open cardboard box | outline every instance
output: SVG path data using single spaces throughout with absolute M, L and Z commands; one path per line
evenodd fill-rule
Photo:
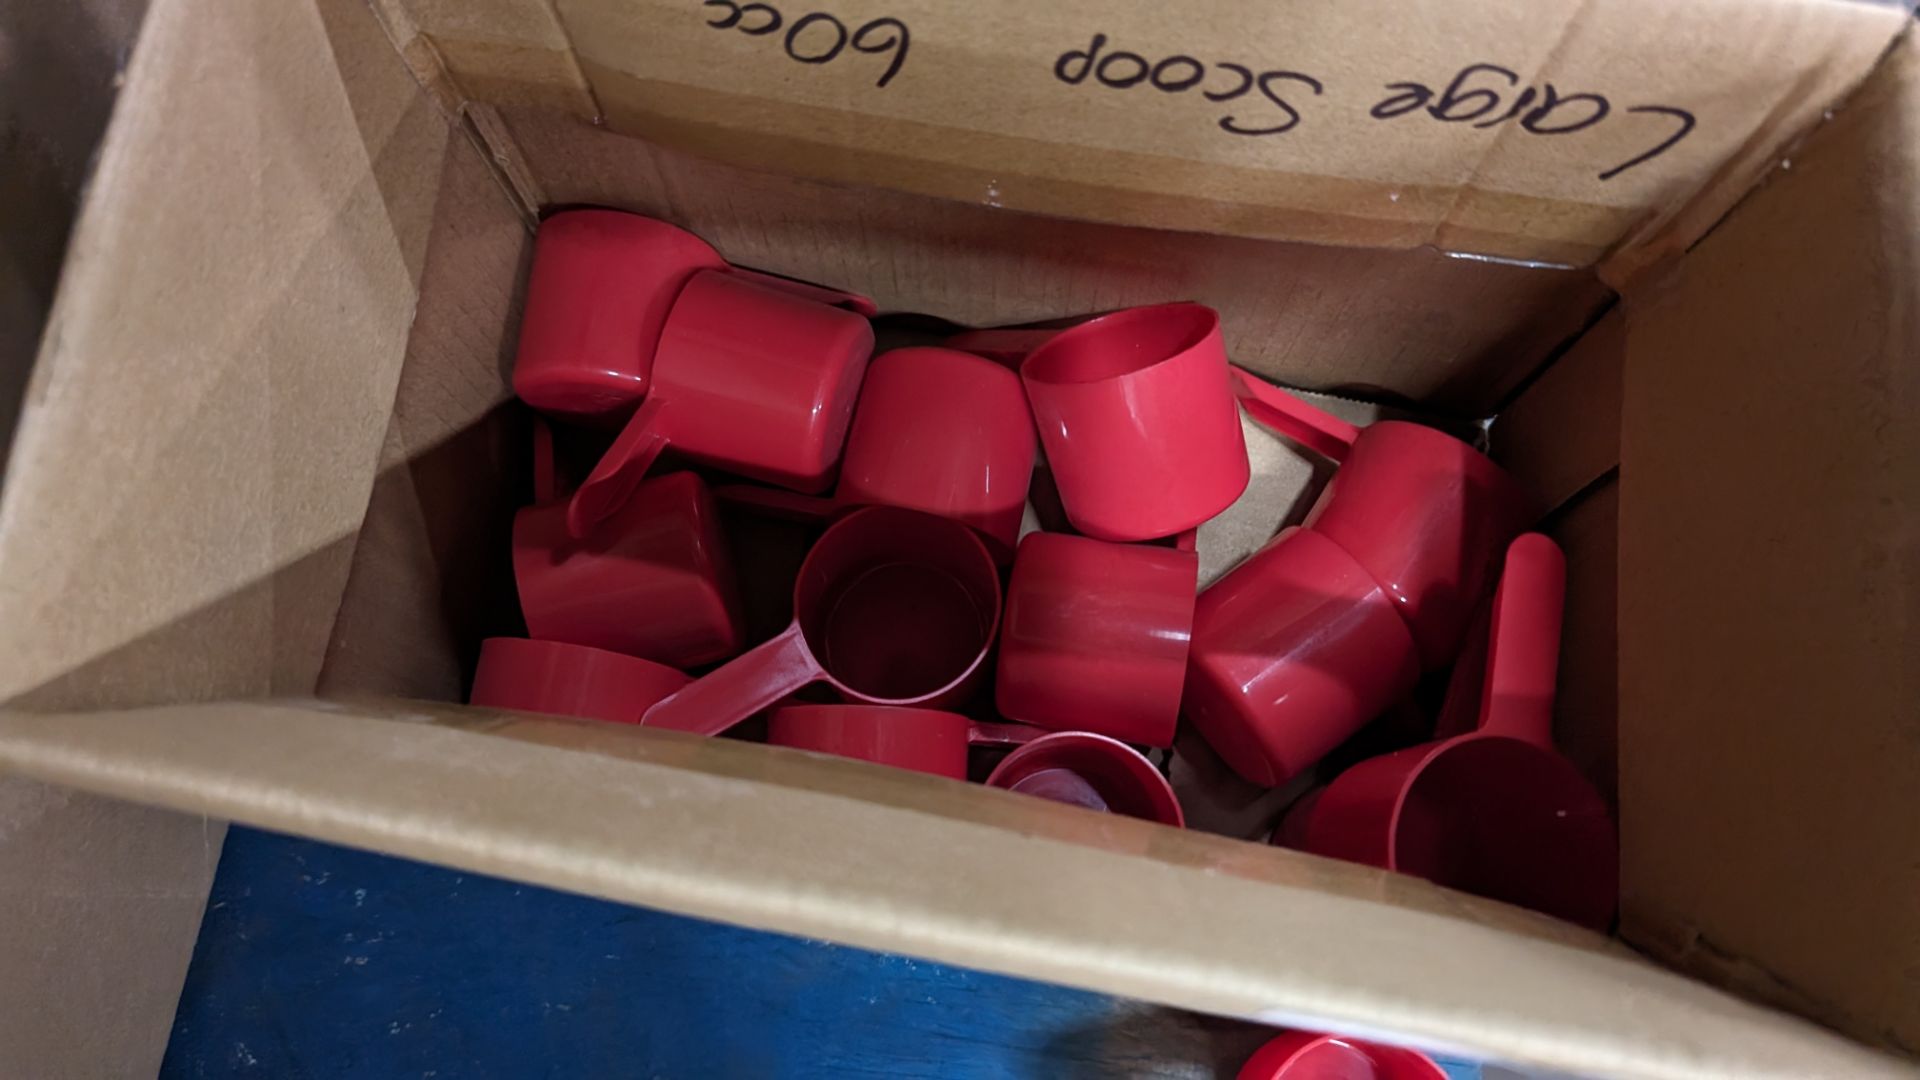
M 1222 1014 L 1343 1029 L 1584 1075 L 1900 1076 L 1920 1038 L 1920 591 L 1920 322 L 1915 316 L 1920 56 L 1901 10 L 1809 0 L 1499 4 L 1111 5 L 829 0 L 851 40 L 833 56 L 829 2 L 784 4 L 783 30 L 756 35 L 772 8 L 600 0 L 303 0 L 275 5 L 153 0 L 78 226 L 0 497 L 0 1050 L 6 1076 L 134 1075 L 156 1067 L 227 819 L 711 918 L 1072 984 Z M 1279 381 L 1493 421 L 1491 446 L 1547 498 L 1572 567 L 1559 739 L 1618 798 L 1623 841 L 1622 943 L 1396 875 L 764 746 L 460 709 L 463 677 L 504 596 L 506 522 L 525 488 L 526 417 L 507 392 L 518 292 L 537 210 L 582 201 L 645 211 L 693 228 L 736 262 L 867 291 L 886 309 L 1001 324 L 1187 296 L 1223 309 L 1236 359 Z

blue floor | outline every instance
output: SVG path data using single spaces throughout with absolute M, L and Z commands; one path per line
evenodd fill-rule
M 1270 1033 L 1261 1028 L 1034 982 L 724 926 L 236 827 L 229 834 L 162 1071 L 165 1077 L 790 1077 L 1227 1077 Z

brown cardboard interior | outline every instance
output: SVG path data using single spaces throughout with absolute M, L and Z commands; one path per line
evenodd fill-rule
M 807 176 L 1073 218 L 1352 246 L 1417 247 L 1582 266 L 1608 259 L 1617 280 L 1698 238 L 1824 109 L 1860 80 L 1905 20 L 1896 8 L 1811 0 L 1713 0 L 1684 4 L 1629 0 L 1466 6 L 1439 0 L 1325 0 L 1260 9 L 1221 0 L 1166 6 L 1067 0 L 1018 14 L 927 0 L 852 0 L 825 11 L 785 2 L 746 12 L 728 2 L 696 7 L 655 0 L 381 0 L 376 6 L 425 83 L 449 99 L 550 106 L 711 157 Z
M 1920 764 L 1920 392 L 1916 177 L 1920 175 L 1920 46 L 1906 38 L 1857 99 L 1662 282 L 1627 307 L 1619 544 L 1620 758 L 1625 933 L 1667 961 L 1913 1053 L 1920 1050 Z
M 470 645 L 498 605 L 464 586 L 485 579 L 521 482 L 524 417 L 504 403 L 518 279 L 528 239 L 515 201 L 531 192 L 608 200 L 697 225 L 740 262 L 867 287 L 892 305 L 973 321 L 1018 321 L 1188 293 L 1269 332 L 1238 343 L 1267 373 L 1307 385 L 1370 390 L 1472 414 L 1499 403 L 1607 300 L 1588 274 L 1062 222 L 720 166 L 567 121 L 545 104 L 468 115 L 507 182 L 437 117 L 365 10 L 348 0 L 230 12 L 206 0 L 156 0 L 81 223 L 0 506 L 0 597 L 7 604 L 0 765 L 85 790 L 692 913 L 1263 1019 L 1321 1023 L 1583 1073 L 1660 1076 L 1896 1075 L 1902 1067 L 1802 1023 L 1735 1001 L 1546 920 L 1372 871 L 763 748 L 426 706 L 237 704 L 97 712 L 106 707 L 308 692 L 457 698 Z M 1717 955 L 1780 973 L 1798 1007 L 1881 1043 L 1912 1029 L 1885 975 L 1911 954 L 1912 912 L 1854 919 L 1734 899 L 1823 842 L 1816 814 L 1788 847 L 1732 869 L 1699 858 L 1717 840 L 1675 772 L 1728 730 L 1674 722 L 1669 701 L 1689 701 L 1674 635 L 1704 632 L 1627 585 L 1713 587 L 1738 570 L 1661 532 L 1696 490 L 1635 480 L 1670 468 L 1668 453 L 1738 443 L 1736 431 L 1691 423 L 1718 381 L 1673 360 L 1737 337 L 1743 291 L 1791 255 L 1759 240 L 1843 194 L 1855 244 L 1893 219 L 1915 171 L 1886 145 L 1911 99 L 1904 58 L 1811 154 L 1867 155 L 1886 190 L 1774 185 L 1701 250 L 1725 252 L 1664 296 L 1678 314 L 1636 322 L 1629 292 L 1625 350 L 1642 382 L 1611 398 L 1571 389 L 1622 352 L 1594 335 L 1520 395 L 1512 447 L 1544 491 L 1573 497 L 1553 523 L 1572 561 L 1568 685 L 1561 737 L 1599 772 L 1609 760 L 1614 519 L 1622 528 L 1620 648 L 1631 676 L 1639 640 L 1672 649 L 1622 688 L 1622 796 L 1636 942 L 1658 943 L 1666 926 L 1700 927 Z M 0 859 L 70 844 L 68 889 L 161 891 L 197 911 L 209 861 L 96 857 L 113 815 L 53 806 L 40 817 L 38 846 L 6 833 Z M 1910 820 L 1912 753 L 1899 753 L 1894 719 L 1913 687 L 1899 682 L 1863 704 L 1868 723 L 1826 743 L 1839 776 L 1876 752 L 1885 771 L 1844 804 L 1860 819 Z M 1906 343 L 1885 322 L 1909 270 L 1898 244 L 1860 265 L 1831 309 L 1870 334 L 1859 355 L 1890 361 Z M 91 1059 L 75 1025 L 37 1023 L 28 1008 L 1 1062 L 20 1075 L 56 1074 Z M 1911 544 L 1857 569 L 1891 651 L 1911 601 Z M 1865 880 L 1849 902 L 1911 894 L 1912 836 L 1849 852 Z M 1888 419 L 1840 445 L 1891 484 L 1911 422 Z M 10 980 L 53 977 L 62 957 L 0 934 Z M 118 962 L 178 973 L 186 947 L 180 933 L 128 948 Z M 1830 508 L 1844 520 L 1883 504 L 1894 537 L 1917 501 L 1910 486 Z M 70 948 L 82 937 L 36 881 L 0 901 L 64 926 Z M 1819 370 L 1820 336 L 1781 334 L 1783 375 Z M 127 1047 L 166 1036 L 152 1000 L 117 1031 Z M 1609 482 L 1605 415 L 1625 416 L 1628 465 Z M 200 844 L 200 820 L 151 814 L 157 837 Z M 1730 778 L 1791 792 L 1756 752 Z M 1898 392 L 1911 414 L 1912 373 L 1842 382 Z M 1810 552 L 1838 556 L 1844 536 L 1797 524 Z M 1280 318 L 1263 307 L 1304 280 L 1324 282 Z M 1695 971 L 1757 987 L 1682 950 L 1665 950 Z M 1782 407 L 1778 381 L 1757 381 L 1752 408 Z M 1752 467 L 1731 470 L 1734 491 L 1763 502 Z M 263 152 L 279 165 L 268 178 L 230 165 Z M 1657 764 L 1635 756 L 1658 717 Z M 1776 815 L 1826 807 L 1779 800 Z M 97 917 L 141 918 L 131 904 Z

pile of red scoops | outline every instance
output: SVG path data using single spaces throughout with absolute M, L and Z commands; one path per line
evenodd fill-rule
M 1411 693 L 1426 674 L 1453 669 L 1432 741 L 1359 762 L 1294 804 L 1274 842 L 1409 873 L 1604 929 L 1614 913 L 1616 842 L 1604 801 L 1551 746 L 1551 718 L 1564 588 L 1564 558 L 1549 538 L 1524 531 L 1540 513 L 1514 478 L 1466 443 L 1428 426 L 1389 420 L 1358 429 L 1227 363 L 1217 311 L 1179 302 L 1110 312 L 1062 329 L 975 331 L 875 355 L 874 304 L 863 296 L 734 267 L 700 239 L 660 220 L 586 208 L 551 215 L 538 232 L 514 377 L 515 393 L 537 412 L 534 501 L 514 521 L 514 571 L 528 636 L 484 642 L 472 703 L 716 735 L 765 713 L 767 741 L 966 780 L 973 748 L 1000 756 L 986 784 L 1178 827 L 1182 810 L 1161 770 L 1136 748 L 1169 749 L 1182 715 L 1240 776 L 1267 787 L 1286 784 Z M 1194 530 L 1238 500 L 1250 478 L 1239 410 L 1340 466 L 1310 514 L 1201 592 Z M 803 521 L 816 529 L 792 584 L 792 623 L 766 640 L 747 640 L 737 565 L 725 515 Z M 606 447 L 577 487 L 565 482 L 546 420 Z M 1040 455 L 1061 529 L 1022 532 Z

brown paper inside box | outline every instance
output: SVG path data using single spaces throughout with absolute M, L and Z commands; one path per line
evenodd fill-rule
M 0 494 L 0 987 L 0 1070 L 11 1076 L 137 1074 L 155 1069 L 227 820 L 690 914 L 1278 1023 L 1315 1025 L 1579 1074 L 1665 1077 L 1903 1075 L 1920 1037 L 1920 589 L 1920 322 L 1915 316 L 1920 56 L 1900 10 L 1806 0 L 1501 4 L 1029 5 L 830 0 L 754 5 L 568 0 L 319 0 L 253 5 L 153 0 L 84 205 Z M 1358 420 L 1390 405 L 1484 437 L 1545 502 L 1571 566 L 1557 741 L 1618 804 L 1623 851 L 1618 939 L 1363 867 L 759 745 L 460 708 L 478 641 L 512 616 L 506 525 L 526 493 L 527 414 L 508 392 L 520 286 L 538 212 L 584 202 L 648 213 L 694 230 L 735 263 L 865 291 L 885 309 L 976 325 L 1017 324 L 1176 298 L 1219 307 L 1235 359 L 1283 385 L 1335 394 Z M 1292 446 L 1261 434 L 1250 493 L 1201 537 L 1210 574 L 1258 546 L 1312 497 L 1315 467 Z M 1192 777 L 1195 823 L 1247 836 L 1276 806 Z

